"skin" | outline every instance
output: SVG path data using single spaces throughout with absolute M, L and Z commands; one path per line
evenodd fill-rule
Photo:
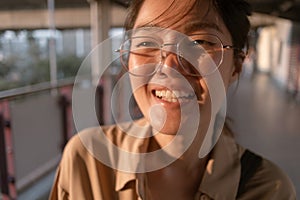
M 204 77 L 194 77 L 183 75 L 194 91 L 199 102 L 198 104 L 201 116 L 197 134 L 192 144 L 186 152 L 176 161 L 167 167 L 156 171 L 147 173 L 149 188 L 152 199 L 193 199 L 201 180 L 206 165 L 207 157 L 199 159 L 198 154 L 201 145 L 211 117 L 211 103 L 208 89 Z M 131 76 L 131 82 L 133 86 L 135 98 L 142 112 L 147 120 L 151 122 L 150 110 L 153 106 L 158 105 L 164 109 L 165 115 L 165 123 L 161 126 L 157 127 L 158 130 L 150 144 L 149 150 L 152 151 L 165 146 L 174 138 L 178 130 L 178 125 L 183 115 L 187 115 L 187 121 L 192 120 L 188 118 L 188 113 L 182 113 L 181 106 L 184 106 L 185 110 L 193 110 L 195 105 L 187 103 L 181 104 L 178 102 L 167 102 L 156 97 L 153 93 L 154 90 L 169 89 L 181 89 L 182 80 L 174 71 L 180 71 L 180 69 L 176 54 L 170 52 L 165 54 L 164 65 L 157 73 L 150 77 L 137 77 Z M 146 26 L 150 21 L 152 25 L 164 28 L 169 28 L 188 35 L 200 33 L 208 33 L 217 35 L 225 45 L 232 45 L 232 40 L 229 32 L 216 10 L 211 8 L 207 14 L 209 1 L 200 2 L 200 6 L 196 6 L 186 15 L 176 22 L 168 23 L 169 17 L 160 14 L 168 7 L 172 4 L 172 0 L 156 1 L 158 0 L 146 0 L 143 4 L 141 8 L 134 27 L 136 28 Z M 238 74 L 235 72 L 233 50 L 225 50 L 223 61 L 219 68 L 226 91 L 230 84 L 238 78 Z M 176 1 L 177 4 L 173 13 L 179 12 L 185 5 L 186 1 Z M 132 58 L 129 61 L 129 67 L 134 65 L 137 61 Z M 137 87 L 141 82 L 143 82 L 142 87 Z M 178 147 L 183 140 L 178 142 Z M 205 12 L 205 20 L 202 20 Z

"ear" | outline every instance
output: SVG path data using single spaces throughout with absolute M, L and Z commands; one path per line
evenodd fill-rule
M 238 80 L 240 73 L 239 73 L 234 70 L 233 71 L 230 78 L 229 83 L 230 84 L 231 84 Z
M 231 83 L 232 83 L 238 79 L 240 74 L 242 70 L 243 63 L 245 58 L 245 54 L 244 53 L 240 53 L 234 56 L 234 65 L 232 71 L 230 82 Z

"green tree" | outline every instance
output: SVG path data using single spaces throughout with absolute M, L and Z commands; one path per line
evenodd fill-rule
M 83 59 L 83 58 L 78 57 L 75 55 L 65 55 L 58 57 L 57 62 L 58 70 L 57 68 L 58 75 L 58 79 L 62 79 L 66 78 L 75 77 Z

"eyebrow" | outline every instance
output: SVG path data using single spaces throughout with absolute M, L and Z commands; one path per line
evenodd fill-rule
M 222 29 L 216 24 L 214 23 L 205 22 L 201 21 L 192 21 L 194 22 L 187 23 L 184 28 L 184 32 L 185 34 L 189 34 L 200 30 L 207 29 L 213 29 L 221 33 L 223 33 Z M 142 30 L 146 30 L 148 28 L 159 28 L 161 27 L 151 24 L 146 24 L 144 25 L 139 26 L 135 27 L 139 30 L 137 32 L 141 31 L 138 29 L 143 28 L 147 28 Z
M 140 25 L 134 28 L 135 29 L 139 30 L 140 29 L 146 30 L 147 27 L 148 28 L 162 28 L 158 26 L 153 24 L 146 24 L 144 25 Z M 145 29 L 143 29 L 144 27 Z
M 200 22 L 191 22 L 186 25 L 184 29 L 185 33 L 190 33 L 201 30 L 202 29 L 213 29 L 221 33 L 223 33 L 223 32 L 219 26 L 217 24 L 213 23 L 206 23 L 202 21 Z
M 161 27 L 155 25 L 149 24 L 144 25 L 138 26 L 132 30 L 132 34 L 134 34 L 145 31 L 145 32 L 149 31 L 149 29 L 153 32 L 154 29 L 152 28 L 158 28 L 158 30 L 161 30 Z

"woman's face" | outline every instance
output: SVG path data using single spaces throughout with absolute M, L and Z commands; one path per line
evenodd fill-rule
M 196 109 L 200 109 L 200 129 L 206 130 L 211 116 L 211 102 L 210 93 L 205 78 L 186 75 L 183 71 L 175 51 L 165 53 L 160 67 L 152 76 L 143 77 L 131 76 L 131 81 L 135 98 L 145 118 L 151 123 L 154 128 L 162 133 L 167 134 L 175 135 L 182 120 L 195 122 L 191 114 Z M 193 7 L 188 13 L 183 16 L 178 17 L 178 15 L 187 9 L 187 2 L 178 0 L 174 1 L 170 0 L 159 1 L 155 0 L 145 0 L 141 7 L 133 29 L 149 26 L 172 29 L 188 36 L 199 34 L 212 34 L 217 36 L 222 41 L 223 45 L 233 45 L 230 34 L 219 15 L 209 2 L 204 0 Z M 233 50 L 224 50 L 224 54 L 223 61 L 218 69 L 222 78 L 226 90 L 229 84 L 236 79 L 238 74 L 234 73 Z M 130 56 L 128 65 L 130 70 L 135 68 L 136 63 L 140 63 L 139 56 Z M 164 39 L 163 43 L 168 43 L 171 36 L 159 36 Z M 165 12 L 168 8 L 172 10 Z M 183 98 L 176 98 L 179 96 Z M 196 104 L 191 102 L 197 102 Z

